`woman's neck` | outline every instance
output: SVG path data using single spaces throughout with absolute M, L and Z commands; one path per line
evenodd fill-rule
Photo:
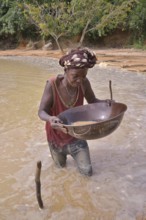
M 76 87 L 72 85 L 72 83 L 68 80 L 66 76 L 65 76 L 63 80 L 64 87 L 65 85 L 69 90 L 74 91 L 77 89 Z

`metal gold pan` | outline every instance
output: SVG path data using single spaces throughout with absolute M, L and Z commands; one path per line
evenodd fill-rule
M 123 118 L 124 114 L 127 109 L 126 105 L 122 103 L 111 103 L 110 105 L 106 102 L 101 102 L 99 103 L 89 104 L 69 109 L 59 114 L 58 117 L 62 120 L 64 125 L 68 130 L 68 132 L 70 135 L 79 139 L 88 140 L 101 138 L 106 136 L 110 134 L 115 130 L 117 129 L 121 122 Z

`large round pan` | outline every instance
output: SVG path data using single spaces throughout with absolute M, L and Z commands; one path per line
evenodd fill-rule
M 127 110 L 127 106 L 125 104 L 121 103 L 112 103 L 110 104 L 106 102 L 101 102 L 99 103 L 89 104 L 77 107 L 70 109 L 66 110 L 57 116 L 63 121 L 64 127 L 66 127 L 70 135 L 79 139 L 89 140 L 92 139 L 96 139 L 104 137 L 110 134 L 115 130 L 117 129 L 121 122 L 125 112 Z

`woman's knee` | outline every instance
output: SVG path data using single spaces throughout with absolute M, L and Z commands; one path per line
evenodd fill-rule
M 50 151 L 52 158 L 57 166 L 58 167 L 62 167 L 62 168 L 66 166 L 66 163 L 67 157 L 64 153 L 56 151 L 58 150 L 56 149 L 54 149 L 51 145 L 50 150 Z
M 90 165 L 86 166 L 87 167 L 83 166 L 85 167 L 79 167 L 79 169 L 80 173 L 86 176 L 92 176 L 92 172 L 93 174 L 92 170 L 92 166 Z

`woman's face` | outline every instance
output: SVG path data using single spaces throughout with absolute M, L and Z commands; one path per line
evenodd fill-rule
M 75 68 L 77 69 L 67 69 L 66 72 L 66 77 L 69 84 L 73 87 L 78 87 L 86 77 L 88 70 L 87 68 L 79 69 Z

